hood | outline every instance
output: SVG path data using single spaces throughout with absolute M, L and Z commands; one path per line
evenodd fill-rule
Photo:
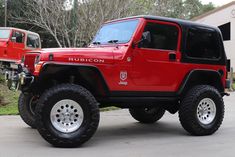
M 114 53 L 122 56 L 123 52 L 123 47 L 121 46 L 117 47 L 106 47 L 78 48 L 55 48 L 43 49 L 37 52 L 41 54 L 41 61 L 48 61 L 50 56 L 52 55 L 53 57 L 53 61 L 58 62 L 80 63 L 93 63 L 108 64 L 113 63 L 114 59 Z
M 0 47 L 6 47 L 7 45 L 8 39 L 0 39 Z

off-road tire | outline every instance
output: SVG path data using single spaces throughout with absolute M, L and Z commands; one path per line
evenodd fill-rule
M 224 116 L 224 103 L 222 98 L 220 94 L 217 89 L 211 86 L 205 85 L 199 85 L 194 87 L 190 90 L 189 91 L 183 99 L 179 109 L 179 119 L 183 128 L 191 134 L 194 135 L 199 136 L 210 135 L 217 131 L 220 126 L 222 123 Z M 212 119 L 213 121 L 206 125 L 200 122 L 197 115 L 197 109 L 199 104 L 201 100 L 206 99 L 204 98 L 207 98 L 212 99 L 216 107 L 216 112 L 214 119 Z
M 31 94 L 27 94 L 21 93 L 19 97 L 18 104 L 18 108 L 20 116 L 24 122 L 28 125 L 33 128 L 36 128 L 35 119 L 35 114 L 33 110 L 36 108 L 32 109 L 30 106 L 32 102 L 31 100 L 32 100 L 33 95 Z M 35 103 L 34 105 L 36 105 Z
M 164 109 L 160 107 L 155 107 L 157 108 L 130 108 L 129 111 L 131 115 L 133 118 L 141 123 L 146 123 L 146 124 L 150 123 L 148 124 L 154 123 L 162 118 L 165 112 L 165 110 Z
M 42 137 L 51 144 L 56 147 L 75 147 L 79 146 L 89 140 L 93 135 L 96 131 L 98 126 L 100 117 L 98 104 L 96 100 L 90 92 L 84 88 L 78 85 L 70 84 L 64 84 L 53 87 L 45 92 L 40 98 L 39 102 L 36 108 L 36 118 L 37 128 Z M 52 124 L 50 118 L 50 114 L 52 109 L 55 104 L 64 99 L 69 99 L 79 103 L 84 113 L 84 119 L 80 127 L 76 130 L 70 133 L 64 133 L 56 129 Z

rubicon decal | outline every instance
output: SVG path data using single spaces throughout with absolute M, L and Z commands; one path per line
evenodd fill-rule
M 103 59 L 89 58 L 75 58 L 71 57 L 67 59 L 69 60 L 67 61 L 74 62 L 79 62 L 94 63 L 103 63 L 106 61 Z

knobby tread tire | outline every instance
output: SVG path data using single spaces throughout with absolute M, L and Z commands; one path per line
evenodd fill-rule
M 27 94 L 21 93 L 18 100 L 18 108 L 21 119 L 28 125 L 33 128 L 36 128 L 36 123 L 34 122 L 36 122 L 34 114 L 30 111 L 29 106 L 30 101 L 32 97 L 32 95 L 31 94 Z
M 198 136 L 210 135 L 217 131 L 222 123 L 224 116 L 224 103 L 222 98 L 218 90 L 211 86 L 205 85 L 200 85 L 193 87 L 186 95 L 183 99 L 180 106 L 179 113 L 179 119 L 183 128 L 188 132 L 193 135 Z M 211 98 L 214 102 L 216 106 L 216 116 L 214 120 L 211 124 L 207 125 L 205 125 L 201 124 L 197 118 L 197 106 L 201 99 L 208 97 Z
M 81 86 L 73 84 L 63 84 L 56 86 L 44 92 L 44 93 L 40 98 L 39 102 L 36 108 L 36 118 L 37 128 L 39 132 L 43 138 L 54 146 L 57 147 L 77 147 L 81 145 L 90 139 L 96 131 L 98 127 L 100 117 L 98 104 L 96 100 L 90 92 Z M 45 110 L 48 110 L 48 105 L 52 105 L 54 104 L 50 104 L 50 99 L 54 97 L 59 94 L 59 95 L 63 97 L 63 92 L 64 94 L 67 92 L 71 95 L 76 95 L 81 98 L 88 102 L 87 104 L 81 104 L 80 102 L 81 107 L 85 107 L 85 105 L 87 106 L 89 115 L 88 114 L 89 120 L 84 119 L 85 122 L 86 120 L 86 125 L 72 133 L 67 134 L 57 131 L 56 130 L 49 121 L 51 120 L 47 118 L 45 121 Z M 76 97 L 75 100 L 77 100 Z M 50 125 L 52 126 L 47 126 Z M 53 128 L 55 129 L 50 129 Z

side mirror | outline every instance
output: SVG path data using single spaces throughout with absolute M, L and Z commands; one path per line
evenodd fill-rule
M 144 47 L 148 47 L 148 46 L 151 42 L 151 35 L 149 31 L 145 31 L 147 32 L 143 32 L 142 37 L 143 38 L 139 41 L 132 44 L 132 47 L 135 48 L 137 44 L 138 48 Z
M 145 31 L 147 32 L 143 32 L 142 36 L 142 40 L 145 42 L 151 43 L 151 35 L 149 31 Z
M 149 47 L 149 46 L 151 43 L 151 35 L 149 31 L 145 31 L 147 32 L 143 32 L 141 41 L 138 43 L 138 48 L 145 47 Z

